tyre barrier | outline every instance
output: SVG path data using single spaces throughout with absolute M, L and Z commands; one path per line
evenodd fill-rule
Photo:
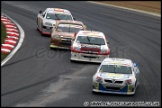
M 4 41 L 4 43 L 2 43 L 1 48 L 1 53 L 5 54 L 9 54 L 14 48 L 17 44 L 19 39 L 19 31 L 16 25 L 8 18 L 4 15 L 1 14 L 1 22 L 5 25 L 6 31 L 6 37 Z

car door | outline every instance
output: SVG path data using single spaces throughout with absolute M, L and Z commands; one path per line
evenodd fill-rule
M 46 10 L 41 14 L 39 15 L 38 20 L 38 26 L 41 30 L 43 28 L 41 28 L 43 25 L 43 19 L 44 19 L 46 14 Z

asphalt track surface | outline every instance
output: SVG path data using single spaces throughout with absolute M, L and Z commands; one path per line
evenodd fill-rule
M 153 16 L 130 11 L 103 6 L 82 1 L 81 2 L 65 1 L 67 2 L 59 1 L 49 1 L 45 2 L 41 1 L 40 2 L 34 1 L 2 1 L 1 8 L 3 13 L 7 14 L 21 25 L 25 32 L 25 39 L 21 47 L 18 51 L 1 69 L 1 106 L 84 106 L 84 102 L 100 101 L 105 102 L 109 101 L 126 102 L 149 101 L 153 102 L 156 101 L 161 104 L 161 27 L 161 18 Z M 140 84 L 138 87 L 134 96 L 128 96 L 108 94 L 92 94 L 92 77 L 98 68 L 99 64 L 90 63 L 70 62 L 70 51 L 64 50 L 52 50 L 49 48 L 50 38 L 46 36 L 42 36 L 36 29 L 36 18 L 39 10 L 43 10 L 48 7 L 58 7 L 70 10 L 74 17 L 86 24 L 88 29 L 102 31 L 107 35 L 110 43 L 111 53 L 110 57 L 120 57 L 129 58 L 139 64 L 140 74 Z

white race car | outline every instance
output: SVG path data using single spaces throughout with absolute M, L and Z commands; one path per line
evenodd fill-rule
M 86 30 L 84 31 L 83 30 L 79 31 L 76 35 L 75 38 L 72 42 L 71 49 L 71 61 L 80 61 L 93 62 L 100 63 L 107 57 L 109 57 L 110 51 L 108 41 L 105 35 L 101 32 L 97 31 L 92 31 Z
M 93 80 L 92 88 L 92 92 L 94 93 L 98 92 L 107 93 L 122 94 L 131 95 L 135 94 L 136 89 L 139 83 L 139 69 L 136 63 L 132 62 L 133 61 L 129 59 L 119 58 L 105 58 L 97 70 L 97 71 L 93 77 L 92 82 Z
M 41 33 L 42 35 L 46 34 L 47 35 L 51 35 L 52 29 L 55 25 L 56 24 L 56 20 L 72 20 L 76 19 L 74 18 L 73 17 L 69 10 L 58 8 L 47 8 L 44 12 L 40 11 L 39 12 L 38 16 L 37 17 L 37 28 Z

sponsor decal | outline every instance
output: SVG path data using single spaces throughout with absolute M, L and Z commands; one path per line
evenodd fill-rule
M 124 75 L 122 74 L 108 73 L 108 76 L 111 77 L 124 78 Z

